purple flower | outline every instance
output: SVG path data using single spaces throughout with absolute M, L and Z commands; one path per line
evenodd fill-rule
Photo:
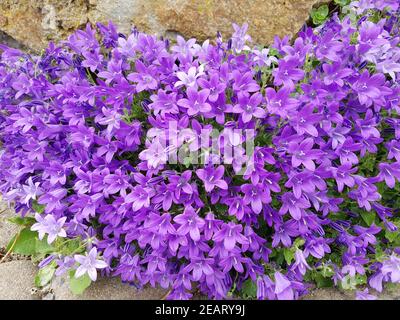
M 293 290 L 291 286 L 291 282 L 288 280 L 286 276 L 279 272 L 275 272 L 274 276 L 275 278 L 275 288 L 274 292 L 276 295 L 278 300 L 293 300 L 294 298 L 294 294 Z
M 340 145 L 335 151 L 335 153 L 339 155 L 341 164 L 343 165 L 347 164 L 351 165 L 352 164 L 358 164 L 359 161 L 357 155 L 353 152 L 359 151 L 361 147 L 360 143 L 355 143 L 353 139 L 350 137 L 348 137 L 343 144 Z
M 173 220 L 180 225 L 177 231 L 180 235 L 185 235 L 188 233 L 193 241 L 199 241 L 200 237 L 200 232 L 203 228 L 205 224 L 204 220 L 197 215 L 193 208 L 189 206 L 190 207 L 186 207 L 184 213 L 176 216 Z
M 216 168 L 212 166 L 208 166 L 204 169 L 200 169 L 196 170 L 196 175 L 203 181 L 206 192 L 210 192 L 214 190 L 215 187 L 217 187 L 224 190 L 228 189 L 228 186 L 225 180 L 222 179 L 225 170 L 223 165 L 221 165 Z
M 295 253 L 295 261 L 292 265 L 292 268 L 297 269 L 300 274 L 305 275 L 305 274 L 307 270 L 311 270 L 311 268 L 308 264 L 304 255 L 303 251 L 302 251 L 299 249 L 297 249 Z
M 352 167 L 351 163 L 346 163 L 336 168 L 332 168 L 333 175 L 335 179 L 338 186 L 338 191 L 341 192 L 343 191 L 345 185 L 351 188 L 355 185 L 355 181 L 351 174 L 355 173 L 357 170 L 357 168 L 352 168 Z
M 22 73 L 18 77 L 12 84 L 12 88 L 18 92 L 15 94 L 15 98 L 17 99 L 21 97 L 21 96 L 25 94 L 29 94 L 30 91 L 32 86 L 33 86 L 33 82 L 31 78 L 30 80 L 26 75 Z
M 56 220 L 54 216 L 49 214 L 43 218 L 40 214 L 36 213 L 35 215 L 36 223 L 32 225 L 31 230 L 33 231 L 37 231 L 39 235 L 39 239 L 42 240 L 46 234 L 48 235 L 47 240 L 48 244 L 51 244 L 58 237 L 67 237 L 66 231 L 62 228 L 67 218 L 63 217 Z
M 282 215 L 288 212 L 289 212 L 292 217 L 297 220 L 299 220 L 304 212 L 304 209 L 308 208 L 311 206 L 309 201 L 304 197 L 297 198 L 293 193 L 289 192 L 286 192 L 282 197 L 282 202 L 283 204 L 279 212 Z
M 25 185 L 22 186 L 24 194 L 24 197 L 22 201 L 25 204 L 29 204 L 30 200 L 36 200 L 38 195 L 39 197 L 42 193 L 40 187 L 40 182 L 33 183 L 32 177 L 29 177 L 27 181 L 28 183 L 29 184 Z
M 192 116 L 202 113 L 206 113 L 211 111 L 211 107 L 209 103 L 206 102 L 209 95 L 210 91 L 209 89 L 204 89 L 200 91 L 192 87 L 187 89 L 187 99 L 185 98 L 179 100 L 178 105 L 187 109 L 188 116 Z
M 189 170 L 185 170 L 180 176 L 176 175 L 172 175 L 168 177 L 168 178 L 170 182 L 170 187 L 174 190 L 176 198 L 180 199 L 180 195 L 182 191 L 188 194 L 192 194 L 193 192 L 192 185 L 191 187 L 190 181 L 192 176 L 192 172 Z
M 295 83 L 302 79 L 305 75 L 304 71 L 298 68 L 299 64 L 299 60 L 294 57 L 287 60 L 288 61 L 282 60 L 279 62 L 279 66 L 273 71 L 274 81 L 274 85 L 278 86 L 283 85 L 290 89 L 294 88 Z
M 368 288 L 366 288 L 362 291 L 356 291 L 356 300 L 376 300 L 377 298 L 376 296 L 369 294 Z
M 302 195 L 303 193 L 307 194 L 308 193 L 313 193 L 315 190 L 315 185 L 312 179 L 313 178 L 313 174 L 311 172 L 305 171 L 304 172 L 294 173 L 293 174 L 285 184 L 285 187 L 290 188 L 292 188 L 294 196 L 299 199 Z
M 308 134 L 314 137 L 318 137 L 318 131 L 314 124 L 322 120 L 322 115 L 313 113 L 313 107 L 310 105 L 304 107 L 296 113 L 296 117 L 290 121 L 292 125 L 295 129 L 299 135 L 303 135 L 307 133 Z
M 358 94 L 358 99 L 362 105 L 371 106 L 375 102 L 379 102 L 384 93 L 381 89 L 384 84 L 385 78 L 383 74 L 376 74 L 371 76 L 368 71 L 364 71 L 357 80 L 352 86 L 353 90 Z
M 256 81 L 253 79 L 253 75 L 251 72 L 247 72 L 243 74 L 237 70 L 235 70 L 232 74 L 234 82 L 232 87 L 234 91 L 245 93 L 250 93 L 258 91 L 260 88 Z
M 368 275 L 369 286 L 381 292 L 386 282 L 400 282 L 398 249 L 395 239 L 398 221 L 396 183 L 400 176 L 400 113 L 398 0 L 363 0 L 354 2 L 330 16 L 320 27 L 304 27 L 295 39 L 275 39 L 273 46 L 264 48 L 249 48 L 248 25 L 234 26 L 234 35 L 224 43 L 220 33 L 215 43 L 209 40 L 200 43 L 180 37 L 171 45 L 170 40 L 142 33 L 135 28 L 127 35 L 118 32 L 112 23 L 77 31 L 59 45 L 51 43 L 39 57 L 0 44 L 0 192 L 22 217 L 43 206 L 43 213 L 32 227 L 39 237 L 57 245 L 41 263 L 41 268 L 55 261 L 58 275 L 70 270 L 96 278 L 98 268 L 107 276 L 114 275 L 139 288 L 148 284 L 170 290 L 169 299 L 189 299 L 196 290 L 212 299 L 224 299 L 239 294 L 248 281 L 256 282 L 258 299 L 289 299 L 301 297 L 315 281 L 313 274 L 323 267 L 333 269 L 332 279 L 336 285 L 359 275 Z M 78 239 L 88 246 L 76 259 L 65 255 L 63 242 Z M 368 291 L 358 291 L 357 298 L 372 299 Z M 290 250 L 294 255 L 291 264 L 282 260 Z
M 132 209 L 133 211 L 137 211 L 141 209 L 142 208 L 148 208 L 150 205 L 150 199 L 155 195 L 155 191 L 151 188 L 147 187 L 143 188 L 143 187 L 138 185 L 133 188 L 132 192 L 128 194 L 125 198 L 125 202 L 128 203 L 132 203 Z
M 226 85 L 225 83 L 220 81 L 219 75 L 218 73 L 214 73 L 210 76 L 210 80 L 208 82 L 207 80 L 203 78 L 199 78 L 197 82 L 203 89 L 207 89 L 209 90 L 209 94 L 208 98 L 210 102 L 216 102 L 218 99 L 219 95 L 225 91 Z
M 372 224 L 369 228 L 362 227 L 358 225 L 354 227 L 355 232 L 363 239 L 363 244 L 365 248 L 370 244 L 375 245 L 376 243 L 376 238 L 374 235 L 380 232 L 382 228 L 375 226 L 377 225 Z
M 147 67 L 139 60 L 137 60 L 135 65 L 136 69 L 137 72 L 129 74 L 127 78 L 127 79 L 131 81 L 136 83 L 136 91 L 139 92 L 146 90 L 153 90 L 157 88 L 158 87 L 158 83 L 156 79 L 156 74 L 155 69 L 151 67 Z
M 269 203 L 271 200 L 269 193 L 264 190 L 263 191 L 263 186 L 260 184 L 256 185 L 250 184 L 245 184 L 241 186 L 241 190 L 244 194 L 244 196 L 243 201 L 244 205 L 251 205 L 252 210 L 256 213 L 259 214 L 262 210 L 262 204 L 265 203 Z
M 250 97 L 244 94 L 239 93 L 238 100 L 239 104 L 235 105 L 232 112 L 240 114 L 243 122 L 246 123 L 252 120 L 253 117 L 258 118 L 265 118 L 266 114 L 265 110 L 260 107 L 259 106 L 262 100 L 262 95 L 258 93 L 254 94 Z
M 398 257 L 394 254 L 392 254 L 388 259 L 384 261 L 381 269 L 382 273 L 385 277 L 387 274 L 390 278 L 391 282 L 395 283 L 399 283 L 400 281 L 400 258 Z
M 326 239 L 319 237 L 321 238 L 313 238 L 315 237 L 307 239 L 304 252 L 306 255 L 310 254 L 316 258 L 320 260 L 323 256 L 324 258 L 325 253 L 329 253 L 332 251 L 331 250 Z
M 260 51 L 254 48 L 253 53 L 255 54 L 254 61 L 255 62 L 261 67 L 265 66 L 270 67 L 272 63 L 278 63 L 278 59 L 276 57 L 269 55 L 270 51 L 269 49 L 265 48 L 264 48 Z
M 287 117 L 288 113 L 292 110 L 298 105 L 298 101 L 295 99 L 290 97 L 290 88 L 284 87 L 276 92 L 273 88 L 266 88 L 265 94 L 267 102 L 267 108 L 270 113 L 279 115 L 283 118 Z
M 388 160 L 395 158 L 397 162 L 400 162 L 400 141 L 392 140 L 387 144 L 388 154 L 387 158 L 390 159 Z
M 250 50 L 248 49 L 250 48 L 245 45 L 246 42 L 251 41 L 251 37 L 247 34 L 248 25 L 249 24 L 245 23 L 240 27 L 234 23 L 232 24 L 234 31 L 234 32 L 232 36 L 232 48 L 236 53 L 240 53 L 243 50 Z
M 314 141 L 312 138 L 307 138 L 300 142 L 301 143 L 293 142 L 289 143 L 288 152 L 292 154 L 292 163 L 293 167 L 297 167 L 303 164 L 308 170 L 315 171 L 315 164 L 313 160 L 317 159 L 321 156 L 321 152 L 319 150 L 313 149 Z
M 202 65 L 197 70 L 197 68 L 193 66 L 194 67 L 190 67 L 187 73 L 182 71 L 178 71 L 176 74 L 177 78 L 178 76 L 179 81 L 176 82 L 174 86 L 177 87 L 181 86 L 185 86 L 189 89 L 190 87 L 197 88 L 197 79 L 204 74 Z
M 152 95 L 150 99 L 154 102 L 148 106 L 154 110 L 154 114 L 156 115 L 160 113 L 163 116 L 170 113 L 172 114 L 176 114 L 179 112 L 177 104 L 177 93 L 173 92 L 172 93 L 168 93 L 162 90 L 159 90 L 157 94 L 158 95 Z
M 390 188 L 394 188 L 395 186 L 395 179 L 399 180 L 400 182 L 400 163 L 394 163 L 390 164 L 386 163 L 380 163 L 379 165 L 379 169 L 380 171 L 378 177 L 380 181 L 385 181 L 386 185 Z
M 316 55 L 317 59 L 321 60 L 325 58 L 326 59 L 334 61 L 339 61 L 340 58 L 339 53 L 343 49 L 343 45 L 344 44 L 339 41 L 334 39 L 334 33 L 331 31 L 327 31 L 321 38 L 319 44 L 316 49 Z
M 242 225 L 239 225 L 232 222 L 228 222 L 230 223 L 224 224 L 222 225 L 220 230 L 214 234 L 213 240 L 217 242 L 223 242 L 224 248 L 229 251 L 233 251 L 236 246 L 236 243 L 239 243 L 243 245 L 249 243 L 248 239 L 242 234 L 242 229 L 243 229 Z
M 275 223 L 274 227 L 275 231 L 273 237 L 272 247 L 277 247 L 281 242 L 285 247 L 289 247 L 292 245 L 292 241 L 291 237 L 294 237 L 298 235 L 298 230 L 293 222 L 293 221 L 290 220 L 282 224 L 280 223 Z
M 102 260 L 97 259 L 98 253 L 97 255 L 97 250 L 94 246 L 87 255 L 74 255 L 74 259 L 80 264 L 76 270 L 75 275 L 76 279 L 82 276 L 87 273 L 90 278 L 92 281 L 96 281 L 97 277 L 97 269 L 103 269 L 109 266 L 108 265 L 108 264 Z
M 207 276 L 211 276 L 214 272 L 213 265 L 214 261 L 210 258 L 194 258 L 191 263 L 184 268 L 185 271 L 188 272 L 192 271 L 193 280 L 195 281 L 199 281 L 203 275 L 207 277 Z

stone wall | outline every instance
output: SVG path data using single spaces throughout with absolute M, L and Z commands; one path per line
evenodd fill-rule
M 187 38 L 195 37 L 201 40 L 214 37 L 219 30 L 226 37 L 230 35 L 232 21 L 240 24 L 247 22 L 249 26 L 249 32 L 255 42 L 265 44 L 270 43 L 275 35 L 283 35 L 296 33 L 308 18 L 310 10 L 313 6 L 326 1 L 316 0 L 0 0 L 0 29 L 27 47 L 36 50 L 44 49 L 49 40 L 58 40 L 62 39 L 75 30 L 82 27 L 88 22 L 92 23 L 113 21 L 119 28 L 120 32 L 128 32 L 134 24 L 142 31 L 166 36 L 180 34 Z

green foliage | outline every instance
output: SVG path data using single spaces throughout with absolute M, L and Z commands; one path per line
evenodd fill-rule
M 391 243 L 393 243 L 399 240 L 400 240 L 399 234 L 400 236 L 400 234 L 398 230 L 393 232 L 391 232 L 388 230 L 386 230 L 385 233 L 385 238 Z
M 284 248 L 283 253 L 285 260 L 288 265 L 290 265 L 294 259 L 295 252 L 296 251 L 291 248 Z
M 54 262 L 47 265 L 39 270 L 35 277 L 35 286 L 40 287 L 42 287 L 49 283 L 52 279 L 54 275 L 56 270 L 56 266 Z
M 23 217 L 18 216 L 10 218 L 9 217 L 8 221 L 15 224 L 22 226 L 30 226 L 34 224 L 36 220 L 32 217 Z
M 350 0 L 334 0 L 334 3 L 342 7 L 346 6 L 346 5 L 350 4 Z
M 40 214 L 44 212 L 45 206 L 43 205 L 38 204 L 36 200 L 34 201 L 32 201 L 32 209 L 36 212 Z
M 332 287 L 333 285 L 333 280 L 329 277 L 325 277 L 320 273 L 316 273 L 318 272 L 314 273 L 313 274 L 313 279 L 315 282 L 317 287 L 320 288 Z
M 70 289 L 73 293 L 77 295 L 81 295 L 90 285 L 91 284 L 91 280 L 87 274 L 87 273 L 78 278 L 75 277 L 75 270 L 70 270 L 69 273 L 69 285 Z
M 346 275 L 342 280 L 340 283 L 340 287 L 345 290 L 353 290 L 357 289 L 357 286 L 360 286 L 366 284 L 367 280 L 367 276 L 366 275 L 362 275 L 358 274 L 354 277 L 349 276 L 351 275 Z
M 293 262 L 296 250 L 305 243 L 304 239 L 300 238 L 296 238 L 291 248 L 284 248 L 283 251 L 283 255 L 287 264 L 289 265 Z
M 251 279 L 247 279 L 243 284 L 241 289 L 242 297 L 246 299 L 252 299 L 256 298 L 257 294 L 257 285 Z
M 376 217 L 376 213 L 372 211 L 361 211 L 360 214 L 364 222 L 369 226 L 371 226 L 373 222 L 374 222 Z
M 359 171 L 366 174 L 366 176 L 370 176 L 376 169 L 376 164 L 377 160 L 376 158 L 376 154 L 373 154 L 367 153 L 364 157 L 360 158 L 359 169 Z
M 314 25 L 320 25 L 324 23 L 328 18 L 329 14 L 329 8 L 327 5 L 323 5 L 316 9 L 313 9 L 311 13 L 311 17 Z
M 320 274 L 325 278 L 329 278 L 333 276 L 334 275 L 334 271 L 332 267 L 331 266 L 324 263 L 317 268 L 317 269 Z
M 29 227 L 24 227 L 18 234 L 13 237 L 7 246 L 7 251 L 11 250 L 12 252 L 20 254 L 30 256 L 34 256 L 49 253 L 54 251 L 53 247 L 47 243 L 46 238 L 39 240 L 37 232 L 31 231 Z

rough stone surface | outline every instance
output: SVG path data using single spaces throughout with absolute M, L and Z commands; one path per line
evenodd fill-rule
M 354 293 L 341 291 L 337 289 L 333 288 L 324 288 L 320 289 L 316 289 L 312 291 L 307 295 L 302 298 L 302 300 L 351 300 L 355 299 Z
M 134 24 L 142 31 L 166 36 L 180 34 L 187 38 L 195 37 L 202 41 L 208 38 L 214 39 L 218 30 L 226 37 L 230 35 L 232 31 L 231 23 L 235 22 L 241 24 L 245 22 L 249 23 L 249 32 L 256 43 L 270 43 L 275 35 L 283 35 L 296 33 L 308 18 L 311 8 L 315 5 L 328 0 L 206 0 L 202 1 L 194 0 L 46 0 L 1 0 L 0 5 L 0 29 L 30 48 L 37 50 L 44 48 L 50 40 L 59 40 L 64 38 L 73 31 L 84 26 L 88 22 L 107 22 L 111 20 L 119 27 L 120 32 L 128 32 Z
M 13 261 L 5 263 L 0 264 L 0 300 L 29 300 L 33 299 L 31 294 L 31 290 L 34 285 L 34 277 L 36 272 L 36 268 L 31 261 L 27 260 L 23 260 L 21 261 Z
M 321 289 L 316 289 L 312 291 L 306 296 L 303 297 L 302 300 L 355 300 L 355 291 L 344 291 L 334 288 L 319 288 Z M 377 292 L 373 290 L 370 290 L 370 293 L 377 296 L 379 300 L 400 300 L 400 285 L 397 285 L 392 288 L 386 289 L 381 293 Z
M 15 214 L 12 209 L 9 209 L 6 203 L 1 201 L 1 195 L 0 198 L 0 248 L 2 248 L 6 247 L 9 242 L 12 238 L 18 231 L 18 226 L 7 221 L 9 218 L 14 216 Z
M 4 44 L 10 47 L 18 49 L 27 49 L 22 44 L 11 37 L 5 33 L 1 31 L 0 32 L 0 44 Z
M 12 37 L 26 46 L 35 50 L 39 50 L 47 46 L 48 40 L 58 40 L 66 37 L 69 33 L 85 24 L 88 20 L 87 16 L 88 10 L 88 1 L 84 0 L 3 0 L 0 3 L 0 29 Z
M 122 283 L 119 278 L 100 278 L 94 283 L 81 295 L 77 296 L 72 293 L 69 288 L 68 279 L 65 277 L 58 277 L 52 283 L 51 288 L 53 292 L 55 300 L 159 300 L 166 295 L 167 291 L 163 289 L 157 289 L 149 287 L 142 290 L 139 290 L 132 286 Z

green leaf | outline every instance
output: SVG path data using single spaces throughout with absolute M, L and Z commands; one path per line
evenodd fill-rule
M 38 254 L 46 254 L 51 253 L 55 251 L 55 248 L 47 243 L 47 237 L 43 238 L 45 239 L 40 240 L 37 238 L 36 237 L 35 246 L 35 253 Z
M 273 48 L 269 48 L 269 55 L 272 56 L 279 56 L 279 51 L 277 49 Z
M 33 256 L 37 254 L 43 254 L 50 253 L 54 251 L 54 247 L 53 247 L 47 243 L 47 238 L 40 240 L 38 238 L 38 233 L 30 230 L 30 226 L 29 226 L 22 229 L 19 234 L 15 235 L 11 240 L 7 246 L 7 250 L 10 250 L 14 242 L 16 237 L 18 237 L 12 249 L 12 252 L 28 256 Z
M 243 283 L 241 291 L 244 297 L 249 298 L 255 298 L 257 294 L 257 286 L 250 278 Z
M 65 243 L 67 244 L 63 244 L 62 249 L 63 255 L 70 255 L 75 253 L 79 253 L 76 251 L 80 248 L 82 248 L 81 252 L 85 250 L 84 246 L 82 246 L 82 242 L 80 238 L 75 238 L 77 239 L 70 239 Z
M 319 25 L 323 23 L 327 20 L 329 13 L 329 9 L 327 5 L 323 5 L 316 9 L 314 9 L 312 10 L 311 15 L 313 22 L 315 25 Z
M 285 248 L 283 251 L 283 252 L 285 259 L 286 262 L 289 266 L 294 258 L 294 253 L 293 249 L 289 248 Z
M 340 286 L 345 290 L 354 290 L 356 289 L 357 281 L 355 278 L 350 276 L 351 275 L 347 275 L 345 276 L 344 276 L 340 283 Z
M 369 226 L 373 225 L 372 224 L 375 220 L 376 215 L 375 212 L 369 211 L 371 212 L 366 211 L 362 211 L 361 213 L 360 211 L 361 216 L 365 223 Z
M 334 0 L 334 3 L 338 5 L 343 7 L 349 4 L 350 2 L 350 0 Z
M 38 204 L 37 201 L 32 201 L 32 209 L 36 212 L 40 214 L 44 212 L 45 206 L 43 205 Z
M 69 275 L 69 285 L 72 292 L 73 293 L 77 295 L 81 295 L 90 285 L 91 284 L 91 280 L 88 275 L 87 273 L 78 278 L 75 278 L 75 270 L 70 270 Z
M 334 275 L 334 271 L 332 267 L 331 266 L 324 263 L 318 267 L 318 269 L 323 277 L 325 278 L 329 278 L 333 276 Z
M 399 234 L 399 232 L 398 231 L 392 232 L 391 232 L 388 230 L 386 230 L 385 233 L 385 237 L 388 241 L 392 243 L 393 242 L 398 238 Z
M 9 217 L 8 221 L 15 224 L 23 226 L 29 226 L 33 225 L 36 221 L 33 217 L 23 217 L 18 216 L 10 218 Z
M 367 277 L 368 276 L 364 275 L 357 274 L 355 277 L 355 282 L 356 286 L 359 285 L 363 285 L 367 283 Z
M 36 274 L 35 279 L 35 285 L 38 287 L 42 287 L 49 283 L 53 277 L 55 273 L 56 270 L 55 265 L 54 263 L 50 263 L 50 264 L 40 269 L 38 273 Z
M 314 281 L 316 282 L 316 286 L 319 288 L 331 287 L 333 286 L 333 282 L 332 279 L 325 277 L 320 273 L 315 273 L 313 277 Z
M 17 237 L 17 239 L 13 248 L 12 247 L 12 252 L 20 254 L 29 256 L 35 254 L 36 250 L 36 243 L 35 239 L 37 235 L 37 233 L 33 231 L 31 231 L 29 227 L 22 229 L 19 234 L 18 236 L 18 234 L 12 238 L 7 247 L 7 251 L 10 250 L 14 242 L 16 237 Z
M 376 154 L 372 154 L 368 153 L 363 157 L 361 159 L 359 165 L 359 170 L 360 172 L 364 172 L 373 173 L 376 168 Z
M 216 213 L 218 213 L 220 215 L 226 215 L 228 211 L 228 207 L 227 206 L 223 204 L 218 203 L 216 204 L 215 205 L 215 209 Z
M 304 245 L 305 244 L 305 240 L 303 238 L 297 237 L 299 238 L 296 238 L 294 242 L 293 247 L 296 249 Z

